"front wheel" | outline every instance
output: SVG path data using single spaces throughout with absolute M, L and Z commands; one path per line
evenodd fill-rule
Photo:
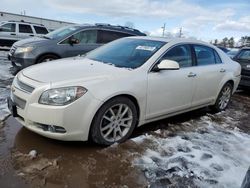
M 232 84 L 228 83 L 226 83 L 221 90 L 219 94 L 215 104 L 212 108 L 215 112 L 219 112 L 225 110 L 227 107 L 230 101 L 232 94 L 233 87 Z
M 45 55 L 41 57 L 37 60 L 37 63 L 40 63 L 52 61 L 58 59 L 58 57 L 57 56 L 52 54 L 47 54 L 49 55 Z
M 126 140 L 132 133 L 137 123 L 138 115 L 135 104 L 129 99 L 125 97 L 117 97 L 110 100 L 103 105 L 98 111 L 93 120 L 91 128 L 90 135 L 95 143 L 103 145 L 110 145 L 116 142 L 122 142 Z

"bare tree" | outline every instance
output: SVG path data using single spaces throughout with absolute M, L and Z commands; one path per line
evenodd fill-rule
M 135 28 L 134 23 L 129 21 L 125 22 L 124 26 L 125 24 L 125 27 L 134 28 Z

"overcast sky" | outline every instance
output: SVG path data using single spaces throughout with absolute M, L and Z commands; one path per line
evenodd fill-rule
M 21 11 L 25 10 L 27 15 L 47 18 L 79 23 L 106 23 L 124 25 L 127 21 L 134 23 L 135 27 L 142 31 L 147 31 L 151 33 L 151 35 L 162 35 L 162 31 L 161 27 L 166 23 L 166 31 L 172 33 L 178 33 L 181 26 L 185 35 L 191 37 L 208 41 L 215 38 L 222 39 L 224 36 L 229 37 L 233 36 L 238 40 L 241 36 L 250 35 L 250 0 L 130 0 L 46 0 L 1 0 L 0 11 L 15 13 L 21 13 Z

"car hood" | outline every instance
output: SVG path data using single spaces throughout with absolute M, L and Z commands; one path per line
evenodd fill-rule
M 21 46 L 33 46 L 40 45 L 38 46 L 45 45 L 51 40 L 49 39 L 47 39 L 39 37 L 33 37 L 25 39 L 18 41 L 13 44 L 18 47 Z
M 26 68 L 22 72 L 23 75 L 33 80 L 40 82 L 49 83 L 64 82 L 68 82 L 78 80 L 86 81 L 89 80 L 101 79 L 105 79 L 116 76 L 121 76 L 121 74 L 125 74 L 131 72 L 131 69 L 121 68 L 95 61 L 86 58 L 80 57 L 76 57 L 74 58 L 70 58 L 62 59 L 45 63 L 43 63 Z

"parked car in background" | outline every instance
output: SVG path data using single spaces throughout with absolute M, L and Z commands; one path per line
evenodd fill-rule
M 217 46 L 217 47 L 226 53 L 230 51 L 226 48 L 221 46 Z
M 238 53 L 237 53 L 233 59 L 234 60 L 240 63 L 242 68 L 241 76 L 241 80 L 239 86 L 244 89 L 250 89 L 250 47 L 245 47 L 241 49 L 240 49 Z
M 107 145 L 124 141 L 130 136 L 134 129 L 140 125 L 203 107 L 210 106 L 216 111 L 225 110 L 232 95 L 238 86 L 240 79 L 241 66 L 231 59 L 224 53 L 214 46 L 203 42 L 189 39 L 172 39 L 148 37 L 128 37 L 114 41 L 92 51 L 85 56 L 65 59 L 40 64 L 24 69 L 15 76 L 11 89 L 11 95 L 8 101 L 8 106 L 14 117 L 27 128 L 41 135 L 51 138 L 62 140 L 79 140 L 84 141 L 91 138 L 95 143 Z
M 32 37 L 37 36 L 42 36 L 48 33 L 48 31 L 46 27 L 44 25 L 21 21 L 8 21 L 4 22 L 1 22 L 0 25 L 0 47 L 11 47 L 15 42 L 20 40 L 23 39 Z
M 70 57 L 79 55 L 84 54 L 104 44 L 123 37 L 134 36 L 144 36 L 146 35 L 138 30 L 120 26 L 114 26 L 107 24 L 96 24 L 94 25 L 76 25 L 64 27 L 60 29 L 54 31 L 42 37 L 35 37 L 28 39 L 19 41 L 14 44 L 11 49 L 9 54 L 9 58 L 14 66 L 18 66 L 22 68 L 39 63 L 54 60 L 56 59 Z
M 231 50 L 227 52 L 227 55 L 231 58 L 233 59 L 237 53 L 238 53 L 239 49 L 229 49 Z

